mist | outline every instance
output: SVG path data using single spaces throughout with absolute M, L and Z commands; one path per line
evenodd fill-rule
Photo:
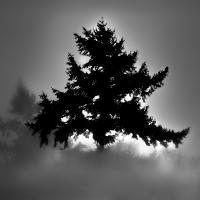
M 73 200 L 91 200 L 104 200 L 111 199 L 116 200 L 125 199 L 129 200 L 133 199 L 150 200 L 160 199 L 183 200 L 197 200 L 200 195 L 199 187 L 200 185 L 200 177 L 199 173 L 200 167 L 200 160 L 194 160 L 172 153 L 167 152 L 157 157 L 141 158 L 143 157 L 134 157 L 130 154 L 111 151 L 107 152 L 81 152 L 80 149 L 76 149 L 59 152 L 58 150 L 46 149 L 37 161 L 16 167 L 12 167 L 1 170 L 1 192 L 1 198 L 8 200 L 14 199 L 25 200 L 25 199 L 62 200 L 66 199 Z

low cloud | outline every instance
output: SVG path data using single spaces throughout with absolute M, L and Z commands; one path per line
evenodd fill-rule
M 57 150 L 46 149 L 42 159 L 28 165 L 22 166 L 16 170 L 9 182 L 9 178 L 5 180 L 4 189 L 2 195 L 2 199 L 18 199 L 23 200 L 27 199 L 60 200 L 68 199 L 69 200 L 105 200 L 119 200 L 123 199 L 130 200 L 134 199 L 147 200 L 153 200 L 157 199 L 168 200 L 198 200 L 200 196 L 199 185 L 200 187 L 200 174 L 199 176 L 200 162 L 199 160 L 194 161 L 179 155 L 174 155 L 170 153 L 157 157 L 143 158 L 133 157 L 129 154 L 112 152 L 81 152 L 76 149 L 64 151 L 61 152 Z
M 200 158 L 190 158 L 185 156 L 178 151 L 164 151 L 159 154 L 152 154 L 149 156 L 141 156 L 138 152 L 138 147 L 135 143 L 127 144 L 119 143 L 113 148 L 105 152 L 91 151 L 80 151 L 84 144 L 79 144 L 73 148 L 61 151 L 57 149 L 53 149 L 49 147 L 39 148 L 39 138 L 31 136 L 31 132 L 24 126 L 23 121 L 31 118 L 36 109 L 35 98 L 24 85 L 19 85 L 11 101 L 11 105 L 10 110 L 14 117 L 7 120 L 0 119 L 0 162 L 0 198 L 8 200 L 28 200 L 66 200 L 130 200 L 134 199 L 147 200 L 154 200 L 158 199 L 167 200 L 198 200 L 200 196 L 200 172 Z M 26 111 L 30 108 L 31 112 Z

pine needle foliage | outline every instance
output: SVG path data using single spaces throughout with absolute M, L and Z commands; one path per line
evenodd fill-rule
M 39 103 L 40 111 L 33 119 L 25 124 L 33 131 L 33 134 L 39 134 L 41 145 L 48 145 L 50 135 L 54 135 L 54 145 L 62 144 L 68 148 L 69 138 L 73 135 L 78 136 L 82 134 L 87 137 L 91 132 L 94 140 L 99 148 L 103 148 L 107 145 L 114 143 L 118 134 L 121 133 L 125 135 L 132 134 L 132 137 L 137 139 L 139 137 L 148 145 L 152 145 L 156 146 L 158 142 L 166 148 L 170 142 L 174 143 L 177 148 L 189 132 L 189 128 L 179 131 L 175 131 L 156 124 L 156 120 L 151 116 L 148 115 L 148 106 L 142 106 L 141 102 L 145 102 L 147 97 L 151 95 L 155 90 L 162 86 L 164 80 L 168 74 L 168 67 L 150 76 L 149 70 L 145 61 L 140 67 L 136 67 L 138 55 L 137 51 L 127 53 L 124 47 L 124 38 L 118 40 L 114 30 L 109 29 L 103 19 L 98 21 L 96 29 L 90 30 L 83 28 L 82 35 L 74 34 L 77 47 L 80 54 L 89 58 L 87 62 L 83 64 L 78 64 L 72 54 L 68 54 L 68 59 L 66 72 L 68 79 L 65 87 L 65 91 L 60 91 L 52 87 L 52 91 L 56 97 L 56 100 L 50 100 L 44 92 L 40 97 L 41 99 Z M 108 134 L 111 132 L 116 134 Z

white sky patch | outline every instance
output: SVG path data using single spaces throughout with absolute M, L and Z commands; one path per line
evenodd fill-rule
M 61 120 L 62 122 L 66 123 L 69 119 L 69 117 L 62 117 Z
M 120 144 L 120 150 L 125 151 L 134 155 L 135 156 L 147 157 L 151 155 L 155 150 L 152 146 L 147 146 L 141 138 L 137 139 L 133 139 L 131 135 L 132 134 L 128 135 L 125 136 L 121 134 L 119 134 L 117 138 L 117 141 L 119 141 L 115 144 L 118 145 Z
M 175 146 L 171 143 L 169 143 L 169 145 L 167 149 L 161 145 L 159 144 L 155 147 L 151 146 L 153 145 L 147 146 L 145 143 L 141 138 L 135 139 L 132 138 L 131 135 L 126 135 L 128 136 L 122 135 L 120 132 L 116 138 L 116 142 L 117 143 L 113 144 L 114 149 L 117 148 L 118 145 L 116 144 L 120 143 L 123 145 L 118 150 L 128 152 L 136 156 L 143 157 L 148 157 L 152 155 L 153 154 L 157 156 L 159 156 L 166 151 L 170 151 L 175 150 Z M 79 146 L 81 150 L 86 151 L 95 150 L 97 147 L 95 142 L 91 133 L 87 136 L 89 137 L 82 136 L 84 135 L 79 135 L 77 139 L 72 139 L 72 146 L 73 148 Z M 110 132 L 105 135 L 115 135 L 116 133 L 115 131 L 111 130 Z
M 90 58 L 87 56 L 85 56 L 81 55 L 80 57 L 79 55 L 78 62 L 79 64 L 83 65 L 88 62 Z
M 122 103 L 127 102 L 132 100 L 133 96 L 132 94 L 127 94 L 121 101 Z M 146 106 L 146 104 L 141 98 L 140 101 L 139 101 L 142 107 Z
M 155 154 L 157 156 L 161 155 L 162 153 L 166 151 L 166 148 L 160 144 L 158 143 L 156 147 L 151 146 L 153 145 L 147 146 L 145 143 L 140 137 L 138 140 L 135 140 L 135 143 L 137 147 L 138 153 L 141 156 L 147 156 L 147 157 L 153 154 Z M 170 144 L 167 149 L 169 151 L 173 150 L 176 148 L 171 144 Z
M 112 130 L 110 132 L 106 133 L 106 136 L 113 135 L 117 134 L 116 133 L 116 131 Z
M 82 111 L 82 112 L 85 118 L 90 119 L 91 119 L 93 115 L 85 110 Z
M 129 94 L 128 94 L 120 101 L 123 103 L 127 101 L 131 101 L 133 97 L 133 95 Z
M 101 96 L 97 95 L 93 98 L 93 102 L 94 102 L 100 98 L 100 97 Z
M 120 133 L 117 137 L 117 141 L 116 146 L 118 142 L 119 143 L 122 144 L 120 148 L 123 151 L 125 151 L 133 154 L 134 155 L 142 157 L 148 157 L 154 154 L 158 156 L 163 153 L 166 149 L 166 148 L 161 145 L 158 143 L 156 147 L 151 146 L 153 145 L 147 146 L 145 143 L 141 138 L 135 139 L 132 138 L 131 134 L 125 136 Z M 168 151 L 171 151 L 175 149 L 175 146 L 171 143 L 169 143 L 169 145 L 167 149 Z
M 89 137 L 85 137 L 84 135 L 79 135 L 77 139 L 73 139 L 73 143 L 72 147 L 74 148 L 78 146 L 79 146 L 81 150 L 86 151 L 95 150 L 97 146 L 96 146 L 95 142 L 91 133 L 87 136 Z
M 146 106 L 147 106 L 146 102 L 144 102 L 141 98 L 140 101 L 139 101 L 142 108 Z

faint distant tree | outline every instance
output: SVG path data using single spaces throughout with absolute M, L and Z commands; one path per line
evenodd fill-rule
M 11 99 L 10 104 L 9 113 L 19 117 L 20 118 L 25 121 L 31 119 L 33 116 L 33 114 L 38 112 L 39 108 L 39 107 L 36 102 L 36 96 L 29 91 L 26 87 L 22 81 L 19 81 L 17 87 L 17 89 L 15 93 Z
M 169 142 L 174 143 L 176 147 L 181 144 L 183 139 L 189 132 L 189 128 L 177 132 L 163 127 L 157 124 L 154 118 L 148 115 L 148 106 L 142 106 L 141 102 L 145 102 L 146 98 L 152 94 L 155 90 L 163 85 L 163 81 L 168 73 L 168 67 L 151 76 L 145 61 L 140 68 L 135 66 L 137 59 L 138 51 L 127 53 L 124 47 L 124 38 L 118 40 L 116 36 L 115 31 L 108 28 L 103 19 L 98 21 L 96 29 L 90 30 L 83 27 L 83 36 L 78 34 L 74 34 L 77 47 L 80 54 L 88 57 L 88 61 L 83 64 L 78 64 L 72 54 L 68 54 L 68 68 L 65 70 L 68 78 L 64 92 L 52 88 L 52 92 L 56 95 L 56 100 L 50 100 L 44 92 L 39 103 L 41 110 L 32 121 L 25 123 L 33 132 L 33 134 L 39 134 L 41 145 L 48 144 L 50 135 L 54 135 L 54 145 L 62 144 L 68 148 L 69 138 L 73 135 L 78 136 L 82 134 L 87 137 L 91 132 L 95 142 L 100 149 L 104 148 L 106 145 L 114 143 L 117 136 L 120 132 L 125 135 L 132 134 L 132 137 L 138 139 L 139 136 L 147 145 L 152 145 L 156 146 L 158 142 L 166 148 Z

